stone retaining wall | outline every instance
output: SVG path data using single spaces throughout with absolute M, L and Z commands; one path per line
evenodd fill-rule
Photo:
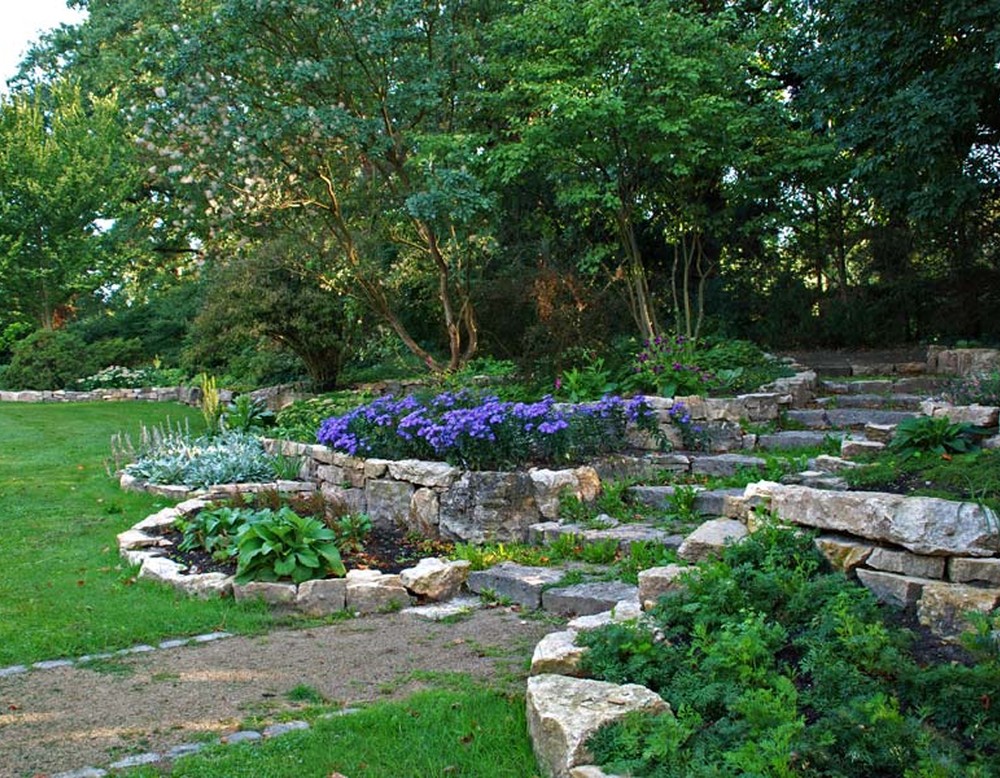
M 857 577 L 879 600 L 903 608 L 915 608 L 919 621 L 944 637 L 954 637 L 969 628 L 963 614 L 971 610 L 987 613 L 1000 606 L 1000 527 L 996 513 L 975 502 L 958 502 L 928 497 L 912 497 L 885 493 L 834 491 L 762 481 L 746 487 L 743 507 L 756 506 L 743 516 L 753 522 L 755 511 L 766 509 L 783 521 L 821 531 L 816 544 L 835 567 Z
M 117 401 L 177 402 L 198 407 L 202 391 L 196 387 L 170 387 L 118 388 L 98 389 L 88 391 L 48 390 L 0 391 L 0 402 L 62 403 L 70 402 Z M 220 390 L 220 399 L 224 402 L 229 402 L 234 394 L 228 390 Z

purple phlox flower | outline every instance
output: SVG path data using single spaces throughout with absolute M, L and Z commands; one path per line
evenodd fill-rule
M 643 352 L 638 355 L 638 361 L 641 363 L 648 361 L 650 357 L 648 356 L 650 355 L 645 352 Z

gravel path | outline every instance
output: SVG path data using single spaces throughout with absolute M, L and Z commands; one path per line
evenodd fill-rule
M 309 686 L 330 701 L 344 705 L 404 697 L 424 685 L 411 676 L 416 671 L 459 672 L 521 687 L 527 658 L 542 635 L 557 628 L 548 622 L 524 618 L 517 612 L 500 608 L 477 611 L 456 623 L 436 623 L 405 613 L 364 617 L 323 627 L 276 631 L 256 637 L 234 637 L 214 642 L 127 656 L 88 670 L 87 666 L 40 670 L 0 679 L 0 778 L 27 778 L 91 766 L 102 767 L 129 754 L 163 750 L 204 737 L 204 733 L 224 734 L 237 729 L 240 721 L 253 715 L 268 718 L 297 706 L 286 695 L 297 686 Z

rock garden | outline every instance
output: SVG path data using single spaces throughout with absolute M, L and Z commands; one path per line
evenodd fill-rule
M 763 764 L 805 774 L 894 773 L 908 762 L 925 760 L 943 775 L 987 774 L 998 749 L 991 717 L 1000 599 L 1000 537 L 997 524 L 997 406 L 962 400 L 987 363 L 962 376 L 964 352 L 932 352 L 929 362 L 855 367 L 881 375 L 823 376 L 800 364 L 757 392 L 726 398 L 695 396 L 614 398 L 588 403 L 503 401 L 487 393 L 385 395 L 320 423 L 317 444 L 265 435 L 252 423 L 264 406 L 235 403 L 215 442 L 235 440 L 240 462 L 269 463 L 274 480 L 242 483 L 189 477 L 203 451 L 215 458 L 214 448 L 179 431 L 150 433 L 139 446 L 118 438 L 116 453 L 137 457 L 119 476 L 123 489 L 180 499 L 117 535 L 120 553 L 139 576 L 196 598 L 260 602 L 273 612 L 323 619 L 402 612 L 430 620 L 464 619 L 485 606 L 572 620 L 536 644 L 527 687 L 527 727 L 542 772 L 552 776 L 689 775 L 708 769 L 761 770 Z M 934 712 L 919 721 L 908 712 L 917 708 Z M 879 734 L 854 737 L 852 726 Z

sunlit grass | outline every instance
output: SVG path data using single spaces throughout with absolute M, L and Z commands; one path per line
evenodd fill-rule
M 259 607 L 236 605 L 230 600 L 196 601 L 158 585 L 135 580 L 135 570 L 127 567 L 118 555 L 115 535 L 166 504 L 162 498 L 122 492 L 105 471 L 112 433 L 125 430 L 137 439 L 140 426 L 190 419 L 193 429 L 201 424 L 198 412 L 178 404 L 130 403 L 2 404 L 0 411 L 0 666 L 106 651 L 167 638 L 217 630 L 255 631 L 271 623 L 269 615 Z

